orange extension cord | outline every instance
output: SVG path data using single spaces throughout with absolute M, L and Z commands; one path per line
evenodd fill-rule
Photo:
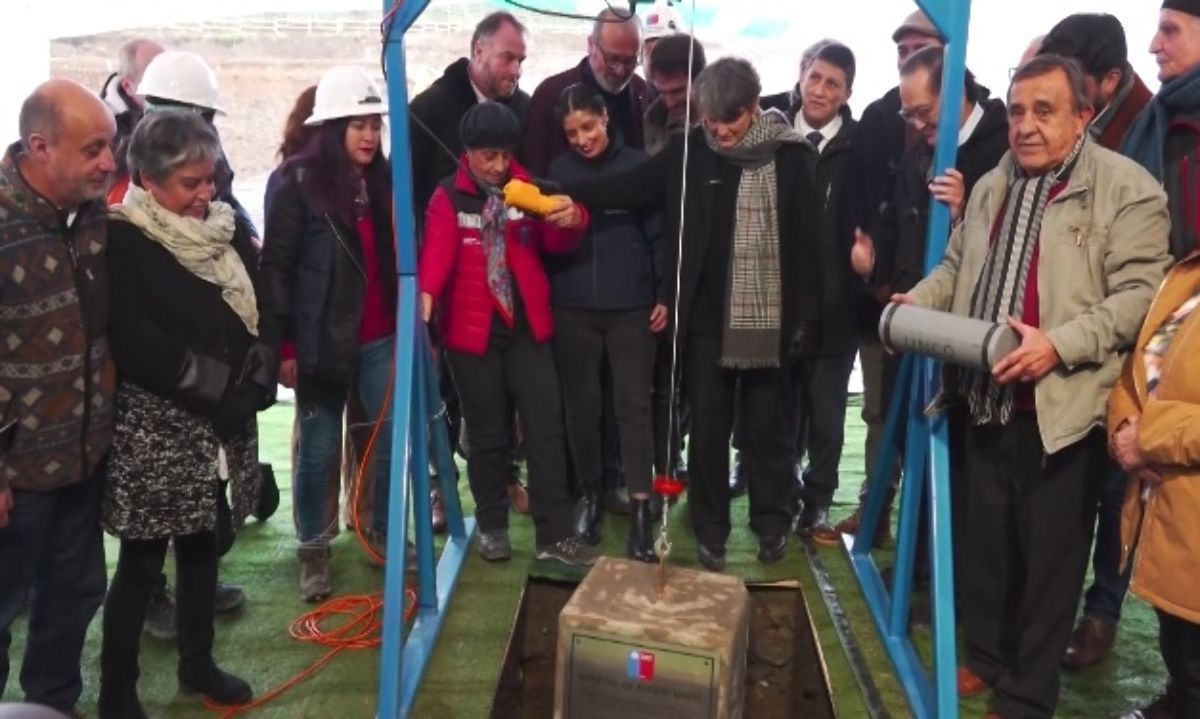
M 205 706 L 223 719 L 230 719 L 264 706 L 312 677 L 344 650 L 376 648 L 382 644 L 382 620 L 384 607 L 382 591 L 365 595 L 348 595 L 332 598 L 314 610 L 293 621 L 288 630 L 291 637 L 299 641 L 317 644 L 330 648 L 327 652 L 308 667 L 281 685 L 258 697 L 250 703 L 236 706 L 222 706 L 206 698 Z M 352 514 L 356 537 L 367 555 L 375 562 L 386 561 L 364 536 L 359 516 L 359 508 L 364 476 L 380 432 L 384 425 L 382 419 L 390 409 L 394 383 L 394 370 L 383 406 L 359 464 L 355 484 Z M 406 607 L 403 620 L 406 625 L 415 614 L 417 607 L 416 589 L 410 585 L 405 591 Z M 332 620 L 342 619 L 331 627 Z

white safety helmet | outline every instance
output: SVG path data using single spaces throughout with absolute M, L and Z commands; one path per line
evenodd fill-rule
M 327 71 L 320 80 L 317 86 L 313 112 L 304 124 L 309 126 L 321 124 L 329 120 L 368 115 L 386 115 L 388 111 L 387 101 L 376 82 L 357 66 L 337 66 Z
M 218 85 L 214 71 L 198 54 L 189 51 L 166 50 L 153 58 L 146 68 L 136 93 L 143 97 L 153 97 L 225 114 L 218 102 Z
M 655 4 L 646 16 L 643 36 L 645 40 L 659 39 L 683 31 L 684 25 L 682 17 L 672 5 L 670 0 L 656 0 Z

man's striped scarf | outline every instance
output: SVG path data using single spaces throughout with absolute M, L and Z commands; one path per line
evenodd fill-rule
M 990 248 L 971 299 L 970 316 L 992 322 L 1005 322 L 1010 317 L 1021 318 L 1023 314 L 1027 280 L 1034 252 L 1038 242 L 1043 218 L 1053 187 L 1070 176 L 1084 142 L 1082 137 L 1063 164 L 1057 169 L 1040 176 L 1027 176 L 1015 164 L 1003 212 L 1001 227 Z M 960 388 L 967 401 L 973 424 L 1008 424 L 1013 414 L 1015 390 L 1013 384 L 999 385 L 989 371 L 960 369 Z

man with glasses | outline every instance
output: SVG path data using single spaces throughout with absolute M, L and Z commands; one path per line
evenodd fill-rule
M 1008 126 L 1004 102 L 990 97 L 968 70 L 965 77 L 962 104 L 958 116 L 958 153 L 955 170 L 936 178 L 932 176 L 933 157 L 938 135 L 944 55 L 943 47 L 927 47 L 909 56 L 902 66 L 899 88 L 900 106 L 897 114 L 920 139 L 903 156 L 891 198 L 873 225 L 857 229 L 852 258 L 855 270 L 873 286 L 890 288 L 893 292 L 906 292 L 924 277 L 924 268 L 930 196 L 949 202 L 953 220 L 957 222 L 977 180 L 996 166 L 1008 148 Z M 888 357 L 884 360 L 882 397 L 890 399 L 899 365 L 898 357 Z M 816 538 L 824 543 L 836 542 L 836 535 L 823 534 Z M 957 452 L 952 451 L 952 462 L 957 461 Z M 835 529 L 848 532 L 841 524 Z M 926 553 L 918 552 L 920 558 L 928 557 Z
M 917 140 L 917 134 L 897 115 L 901 107 L 899 88 L 894 88 L 865 109 L 860 119 L 855 148 L 851 185 L 858 191 L 846 193 L 845 208 L 850 224 L 865 228 L 871 227 L 892 198 L 905 149 Z M 857 339 L 863 383 L 862 418 L 867 425 L 865 455 L 867 472 L 873 471 L 876 457 L 882 441 L 889 398 L 883 392 L 884 353 L 876 332 L 871 329 Z M 944 40 L 932 22 L 919 10 L 907 17 L 891 36 L 896 48 L 898 69 L 913 52 L 929 46 L 943 46 Z M 882 301 L 890 294 L 887 287 L 862 292 L 857 299 L 861 304 L 855 313 L 863 319 L 863 327 L 874 326 L 882 309 Z M 835 526 L 840 532 L 857 533 L 861 512 L 857 511 Z M 880 538 L 890 537 L 890 503 L 880 526 Z M 890 472 L 893 486 L 899 481 L 899 461 Z M 860 497 L 865 500 L 866 483 Z
M 588 54 L 577 66 L 548 78 L 539 85 L 533 94 L 526 121 L 522 159 L 526 168 L 535 175 L 544 175 L 553 159 L 568 149 L 566 139 L 555 113 L 560 94 L 569 86 L 582 82 L 593 85 L 604 98 L 610 118 L 610 135 L 615 127 L 625 144 L 642 150 L 644 140 L 643 117 L 649 98 L 649 90 L 645 80 L 635 74 L 642 51 L 641 23 L 636 15 L 609 8 L 598 14 L 587 42 Z

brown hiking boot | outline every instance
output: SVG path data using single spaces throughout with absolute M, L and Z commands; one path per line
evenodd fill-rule
M 1107 657 L 1114 643 L 1117 625 L 1110 624 L 1096 617 L 1086 615 L 1079 620 L 1074 630 L 1062 661 L 1063 668 L 1070 670 L 1080 670 L 1097 665 Z
M 508 499 L 512 510 L 520 514 L 529 514 L 529 495 L 524 485 L 518 479 L 508 483 L 507 492 Z
M 331 595 L 332 591 L 329 566 L 331 553 L 329 546 L 317 546 L 315 547 L 300 547 L 297 552 L 300 563 L 300 576 L 299 581 L 300 595 L 303 601 L 312 603 L 326 599 Z
M 842 535 L 857 535 L 862 520 L 863 506 L 859 505 L 853 513 L 830 528 L 825 527 L 813 532 L 812 539 L 815 543 L 827 546 L 836 546 L 842 543 Z M 873 547 L 878 548 L 887 546 L 891 541 L 890 525 L 891 521 L 891 507 L 887 506 L 884 511 L 875 535 Z
M 447 530 L 447 521 L 445 513 L 445 507 L 443 495 L 441 489 L 432 489 L 430 496 L 431 517 L 433 533 L 437 534 L 444 534 Z

